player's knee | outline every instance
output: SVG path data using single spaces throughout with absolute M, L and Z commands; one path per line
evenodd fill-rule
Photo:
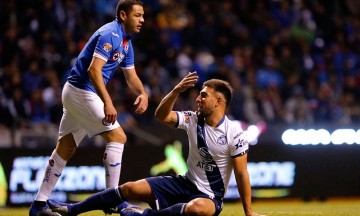
M 67 161 L 73 156 L 77 148 L 75 141 L 67 139 L 63 139 L 58 142 L 56 147 L 56 151 L 61 158 Z
M 120 187 L 121 192 L 124 197 L 128 199 L 133 194 L 136 190 L 136 186 L 135 182 L 127 182 L 123 184 Z
M 77 148 L 75 147 L 65 147 L 67 148 L 57 149 L 58 156 L 59 155 L 63 160 L 68 161 L 71 159 L 75 152 Z
M 127 137 L 124 131 L 120 128 L 118 128 L 118 129 L 114 131 L 114 133 L 115 131 L 114 136 L 117 142 L 124 143 L 126 143 L 127 139 Z
M 106 142 L 111 142 L 126 143 L 127 139 L 127 137 L 124 131 L 120 127 L 115 129 L 114 130 L 105 132 L 100 135 L 105 139 Z
M 204 200 L 200 199 L 195 199 L 186 204 L 185 210 L 186 214 L 186 215 L 203 216 L 213 215 L 213 212 L 210 210 L 208 205 Z
M 113 136 L 106 142 L 115 142 L 123 144 L 125 144 L 127 140 L 127 137 L 124 133 L 123 135 L 119 135 Z
M 123 133 L 120 137 L 120 141 L 118 142 L 122 143 L 126 143 L 127 139 L 127 137 L 125 133 Z

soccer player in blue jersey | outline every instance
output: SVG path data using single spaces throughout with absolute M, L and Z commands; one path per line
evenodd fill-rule
M 29 216 L 50 215 L 56 215 L 48 208 L 47 201 L 67 162 L 73 155 L 82 139 L 87 135 L 91 137 L 99 134 L 107 143 L 103 159 L 106 176 L 106 188 L 118 186 L 119 182 L 124 144 L 126 140 L 126 135 L 117 121 L 117 112 L 106 88 L 106 84 L 112 79 L 119 64 L 130 89 L 137 97 L 134 103 L 137 114 L 141 114 L 148 109 L 148 96 L 144 89 L 143 85 L 136 72 L 134 65 L 134 53 L 130 35 L 140 32 L 144 19 L 143 3 L 139 0 L 120 0 L 116 9 L 116 19 L 99 28 L 91 37 L 79 55 L 63 88 L 62 96 L 63 108 L 63 114 L 59 129 L 59 136 L 57 144 L 45 168 L 45 174 L 41 185 L 29 211 Z
M 132 182 L 128 182 L 118 187 L 106 190 L 92 195 L 83 201 L 75 204 L 60 203 L 54 200 L 47 201 L 54 212 L 58 212 L 62 215 L 76 215 L 88 211 L 105 209 L 119 205 L 121 216 L 148 215 L 197 215 L 208 216 L 219 215 L 223 207 L 223 199 L 228 185 L 231 172 L 233 168 L 242 202 L 243 209 L 246 216 L 256 216 L 251 207 L 251 187 L 247 167 L 247 154 L 249 146 L 246 136 L 237 123 L 228 119 L 225 112 L 232 98 L 232 88 L 227 81 L 215 79 L 206 81 L 196 100 L 198 107 L 197 111 L 173 111 L 173 107 L 180 93 L 194 86 L 198 79 L 196 72 L 188 74 L 160 103 L 155 114 L 157 119 L 168 126 L 183 129 L 187 131 L 189 143 L 189 155 L 187 160 L 188 170 L 185 175 L 152 177 Z M 127 200 L 147 202 L 151 208 L 143 210 L 128 206 Z

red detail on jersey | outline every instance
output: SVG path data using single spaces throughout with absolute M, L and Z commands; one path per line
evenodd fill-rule
M 189 116 L 185 116 L 185 123 L 190 123 L 190 119 Z
M 123 38 L 122 47 L 125 47 L 128 43 L 129 39 L 128 35 L 127 37 Z

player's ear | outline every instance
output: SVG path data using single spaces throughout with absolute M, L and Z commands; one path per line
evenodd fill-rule
M 221 98 L 219 97 L 217 97 L 216 102 L 216 106 L 219 106 L 221 102 Z
M 119 13 L 119 18 L 122 20 L 120 21 L 124 21 L 126 18 L 127 17 L 125 11 L 121 10 Z
M 225 105 L 225 99 L 222 97 L 217 97 L 217 106 L 221 105 L 223 102 Z

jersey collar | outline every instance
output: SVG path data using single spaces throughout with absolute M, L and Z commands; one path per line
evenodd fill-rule
M 217 127 L 221 125 L 224 121 L 225 119 L 225 114 L 216 126 Z
M 129 40 L 131 39 L 131 36 L 126 34 L 125 29 L 124 31 L 122 24 L 121 26 L 121 22 L 117 19 L 119 18 L 114 19 L 116 20 L 119 26 L 120 31 L 123 39 L 128 41 Z

